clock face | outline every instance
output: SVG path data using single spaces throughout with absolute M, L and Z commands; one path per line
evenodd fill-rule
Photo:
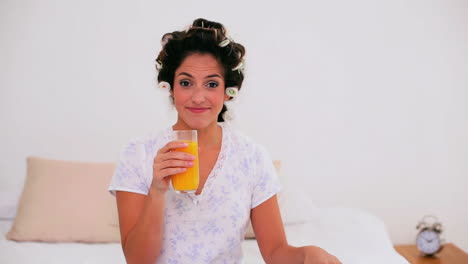
M 424 253 L 429 255 L 435 253 L 439 250 L 441 243 L 440 244 L 440 239 L 438 233 L 432 230 L 424 230 L 418 234 L 416 242 L 418 248 Z

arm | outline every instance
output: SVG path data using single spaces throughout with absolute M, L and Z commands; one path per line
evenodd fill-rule
M 117 202 L 119 214 L 119 218 L 121 237 L 121 243 L 127 263 L 154 263 L 158 257 L 160 252 L 162 242 L 163 226 L 164 194 L 156 191 L 150 188 L 148 195 L 118 191 L 117 194 Z
M 251 210 L 251 221 L 262 256 L 266 263 L 270 264 L 281 263 L 292 263 L 337 264 L 341 264 L 338 259 L 320 248 L 315 246 L 295 247 L 288 245 L 276 197 L 276 195 Z
M 194 157 L 187 153 L 176 151 L 171 151 L 174 149 L 187 147 L 187 144 L 182 142 L 170 142 L 159 150 L 154 160 L 153 167 L 153 179 L 147 195 L 122 191 L 117 191 L 117 203 L 122 247 L 127 263 L 132 264 L 139 264 L 154 263 L 158 258 L 161 252 L 164 223 L 165 193 L 169 187 L 169 176 L 185 171 L 187 167 L 193 166 L 193 162 Z

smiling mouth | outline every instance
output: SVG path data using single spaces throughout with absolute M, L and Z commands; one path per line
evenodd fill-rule
M 193 107 L 187 107 L 188 110 L 194 113 L 201 113 L 205 112 L 209 110 L 209 108 Z

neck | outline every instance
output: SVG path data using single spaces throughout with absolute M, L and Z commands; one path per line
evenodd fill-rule
M 201 129 L 197 129 L 198 141 L 198 146 L 201 147 L 209 147 L 218 146 L 221 144 L 222 138 L 222 131 L 221 127 L 216 123 L 218 122 L 213 122 L 213 123 L 206 127 Z M 193 129 L 183 122 L 179 121 L 171 127 L 175 130 L 191 130 Z

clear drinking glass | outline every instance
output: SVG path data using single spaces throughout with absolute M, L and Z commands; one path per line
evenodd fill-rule
M 199 183 L 199 168 L 198 151 L 197 130 L 176 130 L 172 132 L 172 139 L 175 141 L 179 141 L 187 143 L 189 147 L 178 149 L 174 149 L 174 151 L 179 151 L 188 153 L 195 156 L 194 164 L 193 167 L 188 167 L 186 171 L 171 176 L 171 181 L 173 189 L 177 192 L 182 192 L 193 193 L 197 190 Z

